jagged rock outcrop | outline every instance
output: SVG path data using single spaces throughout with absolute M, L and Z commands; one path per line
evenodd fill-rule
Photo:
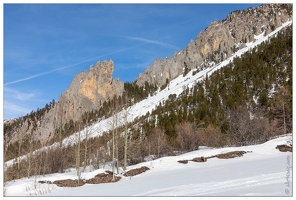
M 23 135 L 32 135 L 34 140 L 38 140 L 42 142 L 46 142 L 53 138 L 55 134 L 55 130 L 67 123 L 71 118 L 74 122 L 80 120 L 81 115 L 85 112 L 99 109 L 105 100 L 111 99 L 116 95 L 118 96 L 123 94 L 125 84 L 117 79 L 113 79 L 112 77 L 114 70 L 114 63 L 111 59 L 110 61 L 97 62 L 95 66 L 91 65 L 89 70 L 77 74 L 70 85 L 60 97 L 57 103 L 48 110 L 37 124 L 31 122 L 31 119 L 27 119 L 15 134 L 13 134 L 13 138 L 11 138 L 11 142 L 18 140 L 20 137 L 19 133 Z
M 242 11 L 235 11 L 229 14 L 225 20 L 213 22 L 203 31 L 197 36 L 196 41 L 191 40 L 187 47 L 178 53 L 176 52 L 172 58 L 167 58 L 158 60 L 154 60 L 154 63 L 137 77 L 136 83 L 141 86 L 145 84 L 146 81 L 152 84 L 155 84 L 160 87 L 166 83 L 166 79 L 171 80 L 182 74 L 185 68 L 201 70 L 209 66 L 212 61 L 216 63 L 220 62 L 226 59 L 239 49 L 245 47 L 245 44 L 254 41 L 254 35 L 268 34 L 275 29 L 280 26 L 285 22 L 292 19 L 292 4 L 269 4 L 260 6 L 257 8 L 252 8 Z
M 90 111 L 93 109 L 98 109 L 101 104 L 106 100 L 113 98 L 113 96 L 117 95 L 121 95 L 124 89 L 124 83 L 119 81 L 118 79 L 113 79 L 112 77 L 114 69 L 114 64 L 112 60 L 110 61 L 103 61 L 102 63 L 98 62 L 95 66 L 91 65 L 89 70 L 77 74 L 73 80 L 71 84 L 67 89 L 61 96 L 55 109 L 55 119 L 57 120 L 59 116 L 63 115 L 63 120 L 67 120 L 72 119 L 75 121 L 79 119 L 81 114 L 86 111 Z
M 267 4 L 254 9 L 251 8 L 243 11 L 235 11 L 229 14 L 225 20 L 212 22 L 205 30 L 198 34 L 195 41 L 191 40 L 186 48 L 179 52 L 175 52 L 173 57 L 157 60 L 143 73 L 142 72 L 136 80 L 137 85 L 143 86 L 146 81 L 150 84 L 160 86 L 164 85 L 167 79 L 171 80 L 183 73 L 185 68 L 192 69 L 202 70 L 210 66 L 212 62 L 218 63 L 229 57 L 239 49 L 244 47 L 246 43 L 254 41 L 256 35 L 263 34 L 268 34 L 275 29 L 292 18 L 292 4 Z M 27 118 L 17 130 L 13 130 L 11 141 L 12 143 L 20 138 L 18 133 L 25 135 L 32 134 L 36 140 L 47 141 L 54 137 L 54 133 L 56 129 L 70 120 L 77 121 L 84 112 L 96 109 L 106 100 L 110 99 L 115 95 L 121 95 L 124 90 L 124 83 L 112 78 L 114 67 L 113 61 L 105 61 L 101 63 L 99 61 L 95 66 L 91 65 L 90 69 L 76 75 L 71 84 L 61 96 L 56 104 L 49 109 L 37 124 Z

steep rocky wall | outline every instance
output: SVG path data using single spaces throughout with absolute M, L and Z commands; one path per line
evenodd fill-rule
M 271 31 L 280 26 L 285 22 L 292 19 L 292 14 L 282 7 L 283 4 L 267 4 L 254 9 L 251 8 L 243 11 L 235 11 L 229 14 L 225 20 L 213 22 L 203 31 L 197 36 L 196 41 L 191 40 L 187 47 L 178 53 L 174 54 L 173 58 L 166 58 L 163 60 L 155 60 L 154 63 L 138 76 L 136 83 L 141 86 L 147 81 L 152 84 L 157 84 L 159 87 L 165 84 L 167 78 L 170 80 L 182 74 L 184 68 L 192 69 L 196 68 L 201 70 L 210 65 L 206 64 L 212 61 L 216 63 L 220 62 L 228 58 L 236 51 L 244 47 L 246 43 L 254 41 L 254 36 L 263 33 L 268 35 Z
M 18 140 L 20 138 L 20 134 L 24 135 L 33 134 L 33 138 L 42 142 L 45 142 L 53 138 L 55 129 L 60 127 L 61 123 L 63 125 L 71 119 L 74 121 L 78 121 L 83 113 L 87 111 L 91 111 L 99 108 L 102 103 L 106 100 L 111 99 L 116 95 L 118 96 L 122 94 L 124 90 L 124 83 L 117 79 L 113 79 L 112 77 L 114 70 L 114 63 L 111 59 L 110 61 L 97 62 L 95 66 L 91 65 L 89 70 L 78 73 L 72 81 L 72 83 L 60 97 L 58 101 L 43 117 L 38 125 L 26 122 L 31 119 L 29 119 L 22 125 L 17 133 L 11 138 L 11 142 Z M 32 131 L 33 126 L 35 126 L 37 130 Z
M 121 95 L 124 89 L 124 83 L 119 81 L 118 79 L 113 80 L 112 76 L 114 71 L 114 64 L 112 60 L 110 61 L 103 61 L 102 63 L 98 62 L 95 66 L 91 65 L 89 70 L 83 72 L 76 75 L 71 84 L 67 89 L 61 96 L 58 103 L 56 114 L 56 119 L 62 112 L 65 119 L 72 119 L 75 121 L 79 119 L 79 115 L 86 111 L 90 111 L 93 109 L 98 109 L 98 108 L 102 102 L 116 95 Z
M 267 4 L 254 9 L 248 9 L 244 11 L 235 11 L 229 14 L 225 20 L 213 22 L 203 31 L 196 37 L 196 41 L 192 40 L 184 50 L 175 53 L 173 57 L 157 60 L 144 72 L 140 74 L 136 81 L 137 85 L 144 85 L 146 80 L 151 84 L 156 84 L 160 87 L 166 83 L 166 79 L 170 80 L 182 74 L 185 67 L 192 69 L 197 68 L 199 71 L 209 66 L 206 64 L 212 61 L 217 63 L 231 56 L 234 52 L 243 47 L 248 42 L 254 41 L 254 36 L 262 33 L 267 34 L 287 21 L 292 19 L 292 13 L 285 10 L 281 4 Z M 111 59 L 110 61 L 97 62 L 95 66 L 91 65 L 89 70 L 77 74 L 68 88 L 61 96 L 56 104 L 44 115 L 42 120 L 38 125 L 32 124 L 29 120 L 25 121 L 10 141 L 14 142 L 19 137 L 19 133 L 24 134 L 34 134 L 35 139 L 42 141 L 46 141 L 54 136 L 54 130 L 61 125 L 72 119 L 76 122 L 84 112 L 99 108 L 102 103 L 115 95 L 122 95 L 124 88 L 124 83 L 112 78 L 114 68 L 114 64 Z M 36 130 L 32 132 L 33 126 L 37 126 Z M 292 3 L 288 5 L 292 8 Z

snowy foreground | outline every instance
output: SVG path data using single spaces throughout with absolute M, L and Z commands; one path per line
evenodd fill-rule
M 39 184 L 38 180 L 49 181 L 68 179 L 77 179 L 75 170 L 69 170 L 69 172 L 61 174 L 58 173 L 34 178 L 17 180 L 6 183 L 4 187 L 4 196 L 29 196 L 33 195 L 42 196 L 105 196 L 119 196 L 123 197 L 132 196 L 193 196 L 282 196 L 284 197 L 293 195 L 292 181 L 292 173 L 293 159 L 291 152 L 280 152 L 275 146 L 292 142 L 292 134 L 288 135 L 279 137 L 263 144 L 250 146 L 220 148 L 214 149 L 205 147 L 195 151 L 176 156 L 165 157 L 128 167 L 128 170 L 145 166 L 151 169 L 143 173 L 132 177 L 124 177 L 116 183 L 93 184 L 86 184 L 80 187 L 72 188 L 59 187 L 53 184 Z M 178 163 L 179 160 L 190 160 L 196 157 L 204 156 L 206 157 L 237 150 L 249 152 L 240 157 L 226 159 L 210 158 L 205 163 L 189 161 L 187 164 Z M 106 170 L 110 170 L 110 166 L 106 165 L 105 169 L 100 169 L 90 172 L 82 172 L 82 178 L 89 179 Z

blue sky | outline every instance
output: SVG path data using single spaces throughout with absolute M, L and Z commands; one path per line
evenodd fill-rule
M 191 39 L 195 40 L 197 35 L 215 20 L 223 20 L 230 12 L 259 6 L 259 4 L 152 4 L 27 4 L 7 4 L 3 4 L 3 61 L 4 65 L 3 74 L 3 118 L 17 118 L 43 107 L 53 99 L 57 101 L 70 84 L 77 73 L 89 69 L 90 64 L 94 64 L 98 61 L 113 60 L 115 65 L 113 77 L 125 82 L 133 82 L 137 76 L 153 63 L 154 59 L 172 57 L 174 52 L 178 52 L 186 47 Z

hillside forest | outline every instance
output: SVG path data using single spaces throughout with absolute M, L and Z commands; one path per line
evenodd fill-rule
M 118 119 L 113 114 L 146 98 L 157 93 L 159 89 L 169 86 L 169 82 L 161 88 L 146 83 L 142 88 L 133 82 L 124 84 L 124 94 L 104 102 L 98 109 L 82 114 L 80 122 L 71 120 L 64 125 L 56 128 L 54 139 L 45 144 L 33 140 L 32 136 L 28 135 L 15 143 L 8 143 L 9 134 L 17 131 L 21 123 L 33 123 L 37 127 L 44 114 L 56 104 L 54 100 L 42 108 L 18 119 L 11 124 L 4 124 L 4 162 L 14 158 L 14 164 L 6 169 L 4 175 L 4 181 L 39 175 L 63 172 L 70 168 L 84 168 L 91 165 L 93 170 L 104 167 L 109 162 L 115 161 L 117 172 L 119 167 L 123 167 L 145 161 L 149 157 L 153 159 L 169 155 L 175 155 L 189 151 L 198 150 L 200 146 L 216 147 L 249 145 L 262 143 L 276 136 L 292 132 L 292 27 L 288 27 L 267 41 L 239 57 L 234 58 L 231 63 L 208 76 L 202 81 L 196 82 L 191 88 L 187 87 L 179 96 L 171 94 L 167 100 L 160 103 L 156 109 L 131 123 L 124 123 L 124 126 L 111 130 L 98 137 L 86 139 L 70 146 L 62 146 L 62 140 L 76 132 L 84 130 L 83 134 L 87 134 L 92 124 L 101 119 L 113 116 L 115 124 L 126 119 Z M 47 148 L 43 151 L 33 151 L 57 143 L 56 148 Z M 19 160 L 21 155 L 27 155 L 27 159 Z

